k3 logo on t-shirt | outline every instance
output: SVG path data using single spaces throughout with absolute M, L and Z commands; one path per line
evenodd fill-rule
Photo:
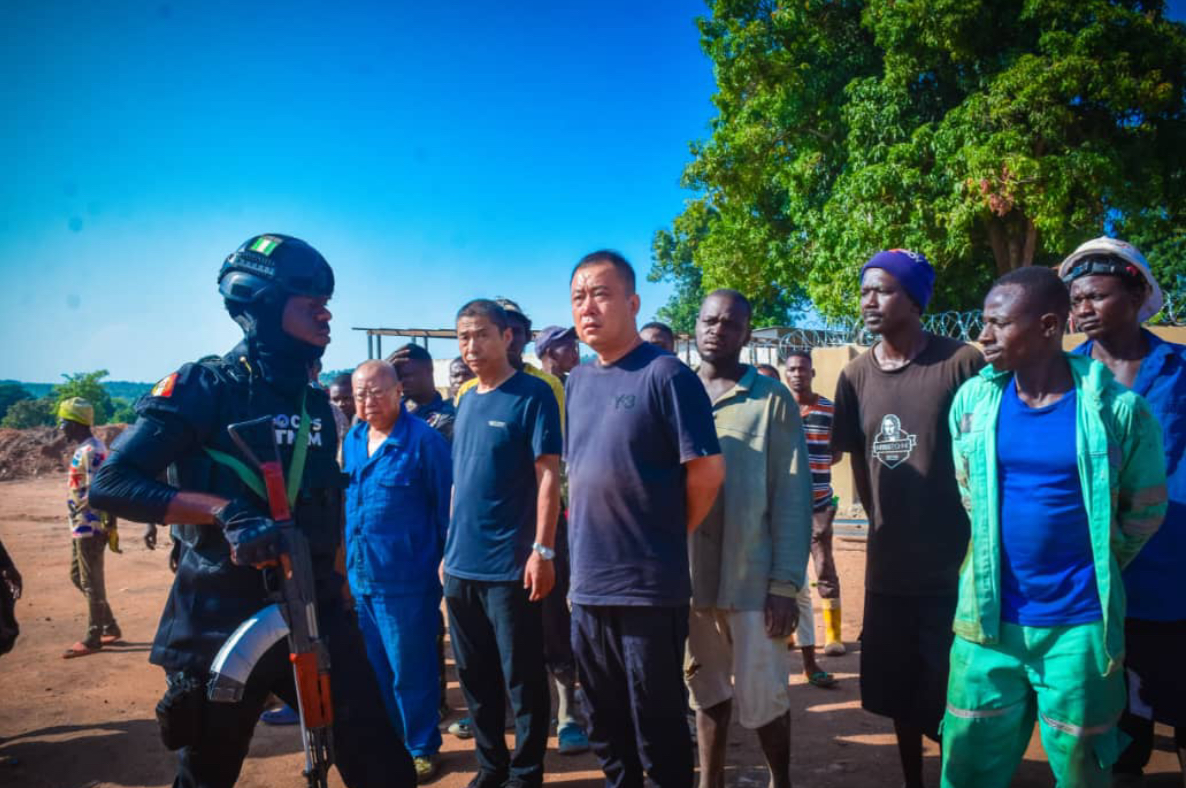
M 899 417 L 893 414 L 886 414 L 881 421 L 881 427 L 872 444 L 872 455 L 888 468 L 892 469 L 908 460 L 916 444 L 916 435 L 905 432 L 902 428 Z
M 619 395 L 615 397 L 614 406 L 615 410 L 632 409 L 636 403 L 636 397 L 633 395 Z

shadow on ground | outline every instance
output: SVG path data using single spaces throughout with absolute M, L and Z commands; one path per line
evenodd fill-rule
M 16 761 L 0 766 L 0 786 L 13 786 L 49 788 L 83 788 L 100 783 L 135 786 L 169 784 L 173 779 L 174 757 L 161 745 L 156 720 L 135 719 L 94 725 L 61 725 L 32 730 L 0 741 L 0 754 Z M 110 753 L 110 757 L 94 758 L 95 751 Z

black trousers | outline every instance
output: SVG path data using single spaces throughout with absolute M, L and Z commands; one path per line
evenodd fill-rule
M 530 602 L 521 582 L 491 582 L 468 580 L 446 575 L 444 590 L 458 676 L 473 725 L 481 781 L 536 788 L 542 784 L 551 705 L 545 668 L 541 604 Z M 505 709 L 508 692 L 515 719 L 516 750 L 509 754 L 505 740 Z
M 350 788 L 411 787 L 417 784 L 411 757 L 392 726 L 353 613 L 345 610 L 338 601 L 319 609 L 320 627 L 329 648 L 334 715 L 333 736 L 336 765 L 344 783 Z M 286 642 L 280 642 L 263 656 L 248 681 L 242 702 L 231 704 L 208 702 L 204 705 L 201 737 L 197 744 L 180 749 L 178 771 L 174 784 L 178 788 L 226 788 L 236 783 L 257 722 L 270 692 L 295 709 L 298 703 Z M 294 772 L 291 784 L 298 785 L 302 778 Z M 293 738 L 299 737 L 299 728 L 292 728 Z
M 865 597 L 860 659 L 860 680 L 861 703 L 864 710 L 914 726 L 934 741 L 939 742 L 939 727 L 946 708 L 950 655 L 954 636 L 952 628 L 957 602 L 957 596 L 912 596 L 883 594 L 866 590 Z
M 663 607 L 627 606 L 589 606 L 574 604 L 572 612 L 572 639 L 579 680 L 584 688 L 590 725 L 589 738 L 611 788 L 642 788 L 645 774 L 660 788 L 691 788 L 693 777 L 693 750 L 686 718 L 687 705 L 683 676 L 683 663 L 688 630 L 688 606 Z
M 1154 748 L 1154 720 L 1173 726 L 1176 749 L 1186 749 L 1186 686 L 1182 679 L 1182 669 L 1186 661 L 1186 621 L 1154 621 L 1129 618 L 1125 621 L 1126 643 L 1126 678 L 1129 684 L 1130 707 L 1126 709 L 1119 723 L 1119 728 L 1133 739 L 1113 766 L 1113 772 L 1140 775 L 1150 759 Z M 1131 705 L 1135 699 L 1146 708 L 1140 714 L 1134 713 Z

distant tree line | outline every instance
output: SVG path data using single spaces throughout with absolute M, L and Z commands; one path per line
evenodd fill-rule
M 152 388 L 152 384 L 126 381 L 107 381 L 108 370 L 63 374 L 64 382 L 59 384 L 25 383 L 10 380 L 0 381 L 0 427 L 24 429 L 42 426 L 56 426 L 59 402 L 71 397 L 82 397 L 94 404 L 96 425 L 111 423 L 131 423 L 136 417 L 134 406 L 137 399 Z M 324 371 L 318 379 L 327 387 L 338 374 L 350 374 L 352 369 Z
M 55 425 L 57 409 L 60 402 L 71 397 L 83 397 L 94 405 L 96 424 L 125 423 L 135 420 L 134 401 L 150 388 L 150 384 L 140 384 L 121 381 L 104 383 L 103 379 L 109 374 L 107 370 L 63 374 L 64 382 L 53 386 L 41 396 L 36 396 L 22 383 L 11 381 L 0 383 L 0 426 L 19 429 Z M 113 396 L 112 389 L 119 393 Z

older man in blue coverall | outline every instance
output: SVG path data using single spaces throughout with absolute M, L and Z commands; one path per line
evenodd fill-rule
M 367 361 L 353 373 L 353 394 L 361 421 L 348 432 L 342 449 L 345 469 L 350 478 L 346 506 L 347 571 L 369 657 L 397 730 L 401 731 L 414 762 L 418 779 L 424 781 L 434 775 L 441 738 L 438 728 L 439 672 L 436 644 L 442 589 L 438 574 L 447 529 L 452 478 L 450 452 L 446 440 L 422 420 L 410 417 L 401 401 L 402 388 L 395 367 L 384 361 Z

